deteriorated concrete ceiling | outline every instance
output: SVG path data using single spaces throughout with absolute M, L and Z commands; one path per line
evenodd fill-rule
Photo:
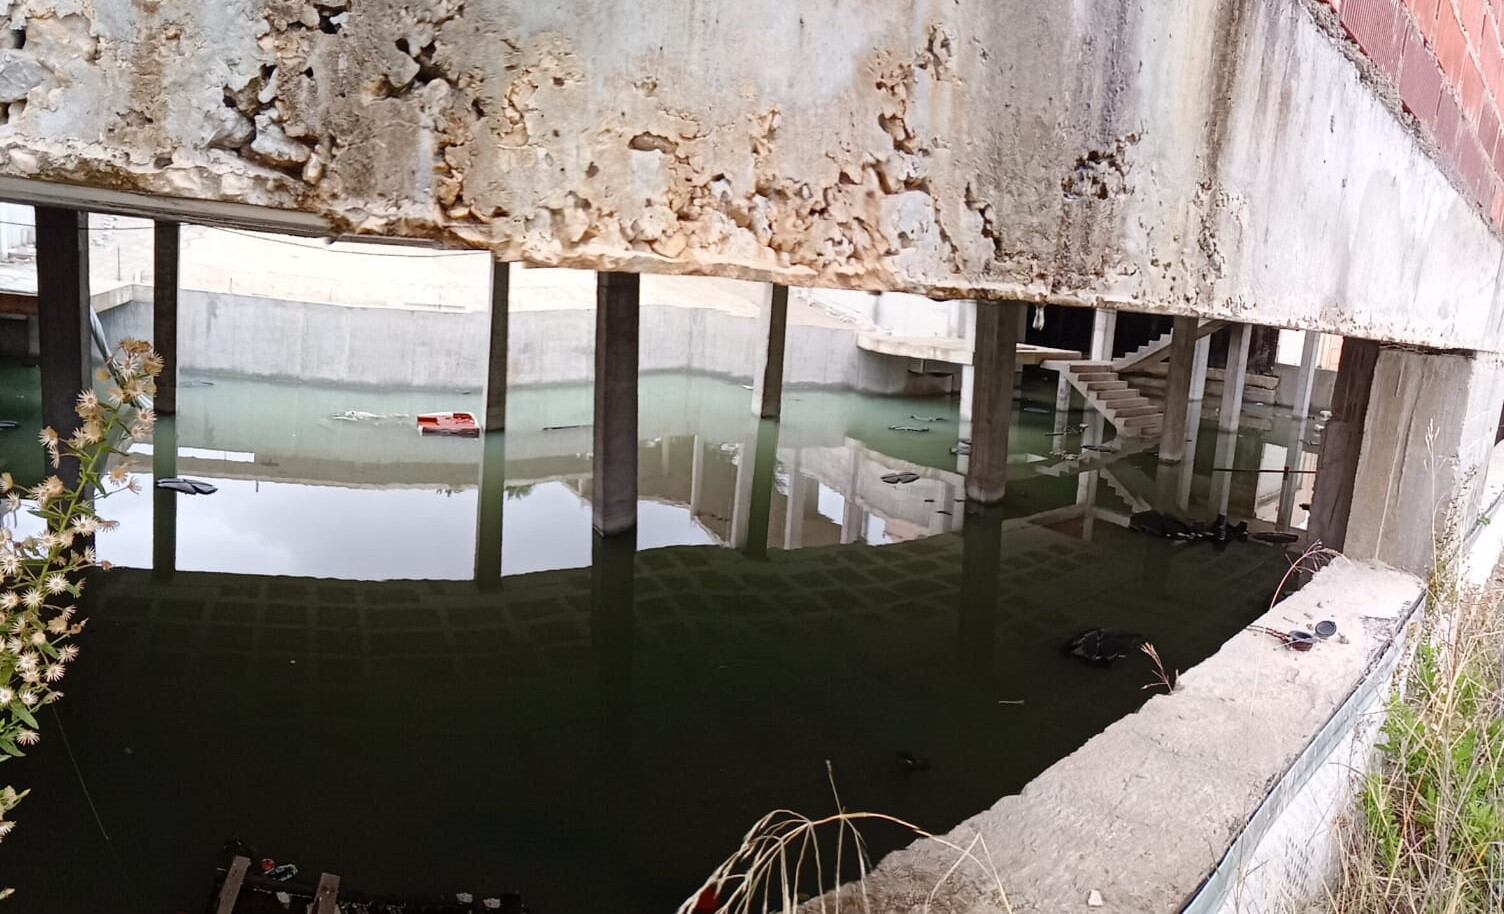
M 312 215 L 330 234 L 373 234 L 494 250 L 503 259 L 602 269 L 701 273 L 832 287 L 905 290 L 947 298 L 1017 298 L 1246 319 L 1442 347 L 1497 348 L 1500 244 L 1305 0 L 667 0 L 3 0 L 10 23 L 0 40 L 0 173 L 6 194 L 25 201 L 44 182 L 238 204 Z M 173 200 L 155 200 L 142 209 L 184 215 Z

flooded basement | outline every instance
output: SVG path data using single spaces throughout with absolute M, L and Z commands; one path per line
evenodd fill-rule
M 1152 504 L 1210 520 L 1219 492 L 1212 469 L 1279 466 L 1304 434 L 1275 420 L 1218 446 L 1215 423 L 1203 424 L 1193 473 L 1159 467 L 1148 452 L 1108 458 L 1081 446 L 1078 412 L 1056 422 L 1053 374 L 1029 375 L 1012 434 L 1008 498 L 1001 512 L 966 516 L 956 401 L 791 389 L 779 425 L 749 420 L 748 393 L 739 383 L 686 373 L 642 376 L 637 546 L 595 543 L 591 530 L 590 385 L 514 389 L 505 440 L 419 438 L 410 417 L 438 409 L 479 409 L 479 396 L 319 387 L 210 376 L 191 378 L 155 445 L 176 453 L 175 472 L 218 485 L 214 496 L 175 496 L 150 489 L 155 452 L 140 446 L 129 465 L 146 490 L 101 504 L 121 528 L 100 538 L 100 555 L 117 566 L 90 584 L 83 652 L 34 752 L 7 767 L 7 781 L 34 789 L 0 858 L 16 911 L 203 911 L 231 836 L 307 875 L 340 873 L 343 893 L 429 895 L 522 893 L 533 912 L 672 912 L 766 811 L 832 812 L 827 760 L 848 809 L 886 812 L 942 832 L 1021 786 L 1147 698 L 1153 671 L 1142 656 L 1091 667 L 1060 650 L 1071 635 L 1100 626 L 1142 633 L 1175 670 L 1193 666 L 1265 608 L 1288 564 L 1280 547 L 1240 541 L 1221 549 L 1130 533 L 1126 518 Z M 4 416 L 23 426 L 0 434 L 0 460 L 29 482 L 38 475 L 36 372 L 0 364 Z M 1234 520 L 1251 518 L 1265 530 L 1298 517 L 1299 492 L 1242 472 L 1222 491 Z M 868 832 L 874 857 L 908 841 L 901 832 Z

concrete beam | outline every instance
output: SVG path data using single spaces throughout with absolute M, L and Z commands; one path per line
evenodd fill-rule
M 66 438 L 77 425 L 75 406 L 78 393 L 92 387 L 90 360 L 88 214 L 80 211 L 38 207 L 35 215 L 42 407 L 42 422 Z M 67 461 L 58 473 L 70 487 L 76 484 L 79 472 L 75 462 Z
M 1165 405 L 1158 459 L 1165 463 L 1177 463 L 1185 457 L 1187 417 L 1198 320 L 1193 317 L 1176 317 L 1174 321 L 1165 396 Z
M 639 314 L 640 282 L 637 274 L 601 272 L 597 278 L 592 485 L 593 524 L 596 531 L 609 537 L 635 528 L 637 511 Z
M 153 280 L 153 348 L 162 359 L 164 368 L 156 380 L 156 392 L 152 402 L 157 415 L 173 416 L 177 410 L 179 364 L 177 348 L 178 301 L 180 263 L 180 226 L 177 222 L 158 221 L 154 223 Z
M 488 432 L 499 432 L 505 430 L 509 359 L 508 346 L 509 340 L 510 264 L 493 260 L 491 274 L 489 339 L 487 373 L 485 382 L 483 427 Z
M 1236 432 L 1240 425 L 1243 400 L 1248 368 L 1248 358 L 1252 334 L 1252 325 L 1244 323 L 1233 323 L 1228 328 L 1230 334 L 1226 367 L 1224 373 L 1221 405 L 1219 415 L 1219 430 Z
M 768 287 L 768 296 L 760 311 L 760 327 L 758 335 L 760 350 L 753 382 L 752 407 L 753 415 L 760 418 L 777 419 L 781 416 L 781 399 L 784 376 L 784 360 L 787 332 L 788 286 L 773 284 Z
M 974 386 L 971 437 L 972 442 L 966 477 L 967 499 L 983 504 L 995 504 L 1002 501 L 1005 491 L 1009 432 L 1012 420 L 1017 338 L 1020 325 L 1018 314 L 1024 310 L 1024 304 L 1009 303 L 980 304 L 977 308 L 973 380 Z

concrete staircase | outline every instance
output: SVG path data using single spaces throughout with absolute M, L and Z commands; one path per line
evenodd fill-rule
M 1163 416 L 1163 409 L 1120 378 L 1112 363 L 1103 361 L 1062 361 L 1050 360 L 1042 363 L 1042 367 L 1056 371 L 1075 389 L 1082 394 L 1089 406 L 1101 413 L 1122 437 L 1150 437 L 1159 435 Z
M 1119 372 L 1125 372 L 1166 359 L 1173 335 L 1167 332 L 1112 361 L 1112 367 Z M 1196 335 L 1198 339 L 1212 334 L 1226 326 L 1226 322 L 1221 320 L 1202 320 L 1198 325 Z

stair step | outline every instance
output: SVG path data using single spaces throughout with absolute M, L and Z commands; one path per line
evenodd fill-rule
M 1087 383 L 1099 381 L 1112 381 L 1119 380 L 1118 375 L 1114 372 L 1106 371 L 1082 373 L 1077 375 L 1077 379 Z
M 1070 363 L 1070 370 L 1075 374 L 1079 375 L 1083 373 L 1091 372 L 1112 371 L 1111 363 L 1105 362 L 1080 361 Z
M 1147 415 L 1127 417 L 1114 417 L 1114 424 L 1121 428 L 1145 428 L 1151 426 L 1158 427 L 1162 422 L 1162 414 L 1157 413 Z
M 1127 387 L 1126 382 L 1122 388 L 1097 391 L 1092 391 L 1093 395 L 1105 402 L 1129 399 L 1139 399 L 1141 396 L 1137 391 Z
M 1085 386 L 1088 391 L 1094 392 L 1126 389 L 1129 386 L 1127 381 L 1116 379 L 1110 380 L 1100 380 L 1087 382 Z
M 1115 405 L 1113 410 L 1115 418 L 1122 419 L 1149 416 L 1162 416 L 1162 408 L 1149 402 L 1140 405 L 1120 408 Z
M 1131 410 L 1146 407 L 1151 407 L 1156 411 L 1162 411 L 1162 409 L 1143 396 L 1134 397 L 1103 401 L 1099 403 L 1101 408 L 1117 416 L 1124 410 Z

